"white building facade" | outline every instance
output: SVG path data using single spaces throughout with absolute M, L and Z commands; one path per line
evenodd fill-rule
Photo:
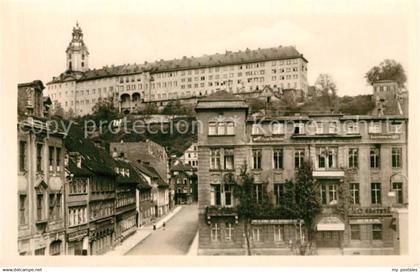
M 266 86 L 277 88 L 301 90 L 306 94 L 308 89 L 307 74 L 307 59 L 292 46 L 282 46 L 253 50 L 248 49 L 236 52 L 227 51 L 223 54 L 206 55 L 199 57 L 184 57 L 172 60 L 161 60 L 156 62 L 130 65 L 108 66 L 98 69 L 88 69 L 88 58 L 89 54 L 83 42 L 83 34 L 81 28 L 77 25 L 73 30 L 72 41 L 66 51 L 67 57 L 67 70 L 47 84 L 48 94 L 55 103 L 60 103 L 65 111 L 71 111 L 78 115 L 84 115 L 90 113 L 94 105 L 103 98 L 112 98 L 118 108 L 126 113 L 134 111 L 140 107 L 143 102 L 155 102 L 159 105 L 163 105 L 172 100 L 196 98 L 203 97 L 222 89 L 235 94 L 245 94 L 257 90 L 261 90 Z

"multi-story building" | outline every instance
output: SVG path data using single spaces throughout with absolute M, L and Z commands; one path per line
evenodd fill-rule
M 243 165 L 255 177 L 254 198 L 258 201 L 264 187 L 272 197 L 273 205 L 280 205 L 284 193 L 286 180 L 296 180 L 297 171 L 304 160 L 312 162 L 313 168 L 312 174 L 317 184 L 317 195 L 323 211 L 315 220 L 316 224 L 315 242 L 318 254 L 394 254 L 394 240 L 399 234 L 395 232 L 395 222 L 393 218 L 393 208 L 406 206 L 408 202 L 407 155 L 407 116 L 402 115 L 360 116 L 348 116 L 341 114 L 309 114 L 254 117 L 247 114 L 248 108 L 244 100 L 226 92 L 219 92 L 199 101 L 196 107 L 197 116 L 200 126 L 198 140 L 199 254 L 245 254 L 244 226 L 236 208 L 237 201 L 233 192 L 232 177 L 238 176 Z M 269 220 L 251 220 L 250 243 L 253 254 L 293 254 L 292 250 L 303 237 L 299 232 L 299 221 L 278 218 Z M 340 192 L 344 183 L 349 183 L 349 198 L 342 197 Z M 338 205 L 344 201 L 349 205 L 344 216 L 338 209 Z
M 115 169 L 117 175 L 116 184 L 117 182 L 116 191 L 116 236 L 115 238 L 117 242 L 121 242 L 136 231 L 137 227 L 137 216 L 136 192 L 138 183 L 141 179 L 128 161 L 123 159 L 117 159 Z
M 48 94 L 54 102 L 59 102 L 65 111 L 70 111 L 78 115 L 84 115 L 90 113 L 95 103 L 107 97 L 111 97 L 122 112 L 129 113 L 141 107 L 142 102 L 155 102 L 162 106 L 172 100 L 179 99 L 185 101 L 209 95 L 221 89 L 225 89 L 229 92 L 244 94 L 260 90 L 265 86 L 284 89 L 293 89 L 302 91 L 306 93 L 308 88 L 307 77 L 307 59 L 292 46 L 282 46 L 253 50 L 248 49 L 236 52 L 227 51 L 223 54 L 215 54 L 198 57 L 184 57 L 172 60 L 161 60 L 150 63 L 114 66 L 107 66 L 100 69 L 89 69 L 88 62 L 89 53 L 83 41 L 83 34 L 81 29 L 77 24 L 72 33 L 72 40 L 66 51 L 66 71 L 53 79 L 47 85 Z
M 116 239 L 116 173 L 114 169 L 115 162 L 105 149 L 99 148 L 89 139 L 83 137 L 83 129 L 74 124 L 70 128 L 69 132 L 65 139 L 66 150 L 68 150 L 68 168 L 67 197 L 68 201 L 66 203 L 68 254 L 75 254 L 100 255 L 105 253 L 114 246 Z M 85 238 L 87 230 L 88 238 Z
M 120 157 L 125 158 L 133 162 L 143 161 L 147 163 L 157 171 L 160 177 L 166 181 L 169 172 L 168 165 L 168 156 L 166 151 L 164 147 L 148 139 L 144 141 L 132 142 L 111 142 L 110 147 L 113 157 Z
M 185 164 L 181 161 L 176 161 L 171 168 L 171 178 L 170 182 L 171 188 L 174 192 L 174 199 L 176 204 L 190 204 L 198 200 L 197 189 L 197 176 L 193 167 L 189 164 Z
M 65 247 L 65 231 L 64 202 L 64 186 L 65 180 L 63 163 L 65 150 L 63 142 L 64 133 L 49 126 L 49 121 L 44 102 L 43 93 L 44 87 L 41 81 L 37 80 L 32 82 L 18 85 L 18 148 L 19 152 L 18 169 L 18 250 L 20 255 L 60 255 L 64 253 Z
M 183 155 L 180 157 L 180 161 L 181 161 L 186 164 L 188 164 L 194 168 L 197 168 L 198 164 L 197 155 L 197 143 L 193 143 L 192 145 L 185 150 Z

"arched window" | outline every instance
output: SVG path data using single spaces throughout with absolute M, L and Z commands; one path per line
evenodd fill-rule
M 61 249 L 62 241 L 60 240 L 57 240 L 53 241 L 50 245 L 50 255 L 60 255 L 61 251 Z

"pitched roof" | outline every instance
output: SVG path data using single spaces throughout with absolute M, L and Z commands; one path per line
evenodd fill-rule
M 188 171 L 192 171 L 193 169 L 191 165 L 189 164 L 185 164 L 181 162 L 177 164 L 172 166 L 171 169 L 171 171 L 181 171 L 185 172 Z
M 229 93 L 225 90 L 221 90 L 206 96 L 208 97 L 201 98 L 200 101 L 244 101 L 243 99 L 230 93 Z
M 245 102 L 245 100 L 230 93 L 224 90 L 220 90 L 204 98 L 198 100 L 195 110 L 208 109 L 230 108 L 241 109 L 246 109 L 249 107 L 248 106 Z
M 104 150 L 100 149 L 89 139 L 84 137 L 84 132 L 82 128 L 78 125 L 73 123 L 70 127 L 68 135 L 65 137 L 64 141 L 66 149 L 71 152 L 79 152 L 82 157 L 82 165 L 88 169 L 96 174 L 107 175 L 115 175 L 113 168 L 113 160 L 111 156 Z M 67 121 L 66 123 L 67 127 L 69 125 Z
M 81 81 L 122 75 L 137 74 L 143 72 L 157 73 L 191 69 L 196 69 L 229 65 L 277 60 L 297 58 L 301 58 L 307 62 L 301 53 L 293 46 L 279 46 L 275 47 L 253 50 L 247 49 L 243 51 L 232 52 L 227 50 L 224 54 L 219 53 L 197 57 L 184 57 L 180 59 L 166 60 L 161 60 L 149 63 L 138 64 L 111 66 L 106 66 L 100 69 L 90 69 L 83 73 L 65 72 L 54 78 L 48 84 L 63 82 L 67 79 Z
M 159 187 L 167 187 L 169 186 L 162 178 L 158 173 L 152 166 L 142 163 L 135 163 L 135 165 L 139 170 L 140 171 L 147 175 L 151 177 L 153 181 L 157 181 L 156 182 Z

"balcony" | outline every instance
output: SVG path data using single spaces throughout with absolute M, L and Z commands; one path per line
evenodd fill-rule
M 344 172 L 343 170 L 314 170 L 312 174 L 314 179 L 339 179 L 343 178 L 345 173 Z

